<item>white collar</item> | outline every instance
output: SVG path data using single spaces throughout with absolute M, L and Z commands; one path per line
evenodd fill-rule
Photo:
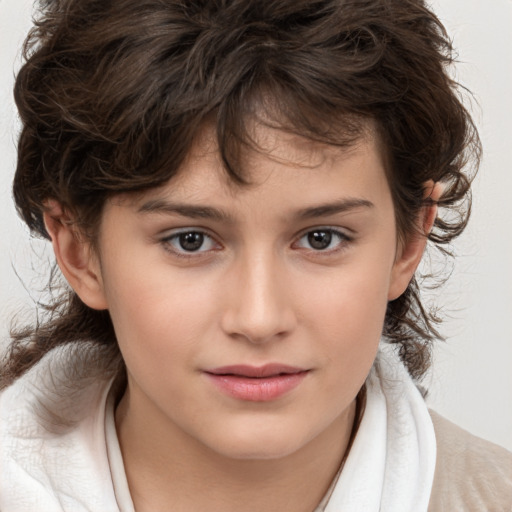
M 82 388 L 66 386 L 66 365 L 74 354 L 72 345 L 52 352 L 28 373 L 0 394 L 0 459 L 2 463 L 2 476 L 0 480 L 0 511 L 25 512 L 32 509 L 41 512 L 71 511 L 76 512 L 134 512 L 114 423 L 115 396 L 111 391 L 113 378 L 104 379 L 104 369 L 86 379 Z M 329 512 L 423 512 L 427 510 L 432 486 L 436 456 L 436 444 L 433 426 L 425 402 L 393 350 L 388 347 L 382 347 L 367 382 L 366 408 L 350 453 L 341 472 L 336 478 L 318 510 Z M 89 361 L 83 360 L 85 371 L 94 368 L 101 356 L 92 348 Z M 52 428 L 51 420 L 56 411 L 67 419 L 66 425 Z

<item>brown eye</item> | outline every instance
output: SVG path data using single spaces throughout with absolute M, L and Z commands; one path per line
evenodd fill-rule
M 353 239 L 340 230 L 335 228 L 323 227 L 317 227 L 306 232 L 293 244 L 293 248 L 297 248 L 319 253 L 323 252 L 327 254 L 333 254 L 344 248 L 346 248 Z
M 161 241 L 165 249 L 174 254 L 184 256 L 201 255 L 220 248 L 214 239 L 205 232 L 193 230 L 181 230 L 163 238 Z
M 327 249 L 330 245 L 332 241 L 332 232 L 327 230 L 315 230 L 307 234 L 308 244 L 314 249 L 318 250 L 322 250 Z
M 188 252 L 192 252 L 197 251 L 203 246 L 204 240 L 204 234 L 199 232 L 187 232 L 181 233 L 178 237 L 178 241 L 181 249 Z

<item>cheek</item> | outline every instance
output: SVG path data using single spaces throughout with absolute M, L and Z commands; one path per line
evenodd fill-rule
M 190 350 L 199 340 L 200 335 L 211 321 L 214 305 L 218 302 L 211 298 L 213 291 L 204 279 L 192 279 L 162 263 L 147 264 L 141 271 L 137 268 L 135 256 L 128 261 L 118 261 L 108 274 L 109 278 L 106 284 L 106 293 L 109 307 L 119 344 L 125 358 L 145 360 L 167 360 L 181 351 Z
M 389 281 L 389 261 L 370 264 L 361 257 L 357 262 L 353 262 L 345 267 L 337 269 L 320 286 L 311 284 L 307 302 L 303 300 L 303 307 L 309 309 L 303 311 L 303 316 L 308 322 L 307 328 L 312 331 L 325 358 L 332 361 L 336 370 L 330 375 L 329 387 L 340 390 L 339 380 L 343 380 L 343 386 L 354 387 L 355 391 L 363 383 L 373 363 L 381 336 L 387 305 L 387 293 Z
M 312 323 L 318 318 L 318 325 L 328 330 L 364 335 L 364 333 L 380 335 L 386 309 L 391 267 L 391 258 L 376 259 L 370 257 L 365 259 L 359 256 L 340 268 L 334 269 L 320 279 L 306 275 L 303 279 L 303 285 L 307 293 L 303 293 L 302 308 L 309 310 L 304 316 L 309 318 Z

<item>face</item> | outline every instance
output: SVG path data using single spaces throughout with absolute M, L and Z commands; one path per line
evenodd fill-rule
M 246 159 L 251 185 L 240 187 L 228 181 L 212 141 L 195 146 L 179 175 L 166 185 L 133 198 L 117 197 L 106 204 L 99 235 L 99 275 L 103 297 L 112 317 L 121 350 L 127 366 L 131 414 L 222 455 L 237 458 L 278 458 L 295 452 L 343 422 L 374 361 L 388 303 L 407 283 L 398 255 L 392 199 L 377 144 L 371 137 L 347 151 L 311 143 L 269 128 L 259 128 L 258 139 L 266 152 L 253 152 Z

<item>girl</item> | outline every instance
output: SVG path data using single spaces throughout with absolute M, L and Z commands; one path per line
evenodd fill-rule
M 104 1 L 53 0 L 44 3 L 39 21 L 26 42 L 26 61 L 17 78 L 15 95 L 22 122 L 14 189 L 17 208 L 32 231 L 51 240 L 59 268 L 70 287 L 50 305 L 47 321 L 16 332 L 2 373 L 0 510 L 131 511 L 247 510 L 342 511 L 507 510 L 512 495 L 511 454 L 462 431 L 428 410 L 416 384 L 428 368 L 436 320 L 422 305 L 415 273 L 428 240 L 440 248 L 460 234 L 466 225 L 470 183 L 480 152 L 478 136 L 445 68 L 451 61 L 451 46 L 442 26 L 421 0 L 323 1 L 124 0 Z

